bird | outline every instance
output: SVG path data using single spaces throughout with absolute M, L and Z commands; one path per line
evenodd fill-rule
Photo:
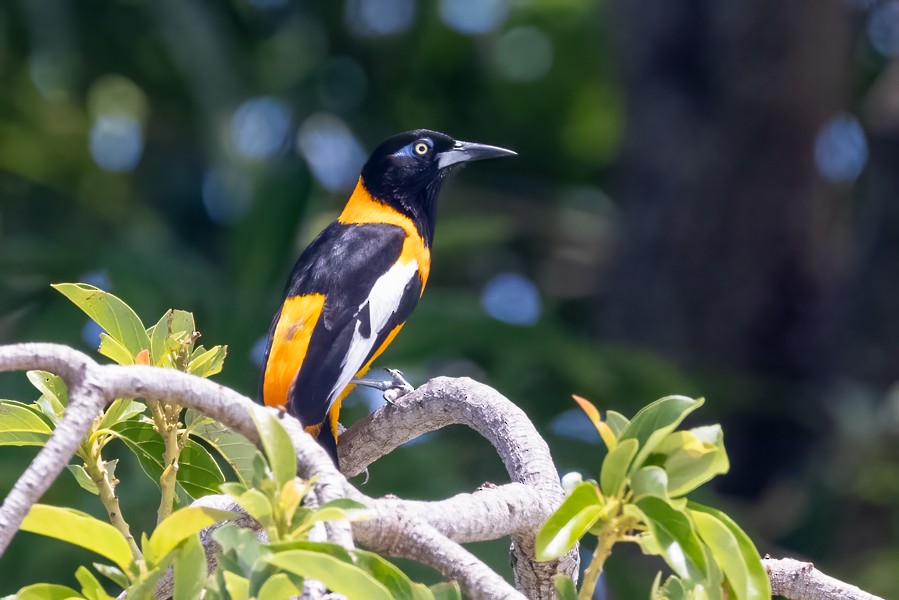
M 399 371 L 389 370 L 391 380 L 383 382 L 360 380 L 374 361 L 392 342 L 419 301 L 429 277 L 439 191 L 449 174 L 468 162 L 517 154 L 513 151 L 491 145 L 461 141 L 433 130 L 418 129 L 389 137 L 376 148 L 362 168 L 357 184 L 339 217 L 321 232 L 298 257 L 286 285 L 283 299 L 269 329 L 259 380 L 259 397 L 266 406 L 277 407 L 298 418 L 338 465 L 337 448 L 341 403 L 357 383 L 384 390 L 386 400 L 412 389 Z

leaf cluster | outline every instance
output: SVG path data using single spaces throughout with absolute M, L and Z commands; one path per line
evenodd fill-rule
M 410 580 L 402 571 L 376 554 L 308 540 L 314 529 L 329 521 L 369 518 L 367 507 L 346 498 L 316 506 L 309 498 L 314 482 L 298 479 L 295 451 L 288 434 L 273 415 L 264 411 L 252 414 L 265 452 L 214 420 L 176 405 L 123 397 L 112 402 L 96 419 L 76 452 L 77 462 L 67 466 L 80 487 L 99 497 L 107 511 L 109 523 L 72 508 L 34 504 L 20 529 L 58 539 L 93 551 L 111 563 L 93 563 L 94 571 L 83 565 L 74 573 L 81 589 L 42 582 L 19 589 L 16 598 L 111 600 L 98 575 L 127 592 L 128 599 L 154 598 L 159 581 L 171 566 L 175 600 L 213 599 L 232 600 L 274 600 L 301 594 L 309 577 L 350 598 L 437 600 L 462 598 L 455 582 L 428 587 Z M 226 346 L 200 347 L 192 313 L 169 309 L 153 327 L 145 328 L 136 313 L 116 296 L 85 284 L 61 284 L 54 286 L 103 328 L 98 352 L 120 364 L 173 368 L 205 378 L 221 371 L 227 351 Z M 41 395 L 33 404 L 0 399 L 0 446 L 43 446 L 51 436 L 68 405 L 68 390 L 61 377 L 42 371 L 31 371 L 27 377 Z M 144 473 L 161 487 L 162 505 L 156 529 L 136 542 L 118 507 L 116 461 L 103 461 L 103 448 L 118 440 L 136 456 Z M 220 549 L 211 574 L 200 531 L 241 515 L 191 504 L 196 498 L 224 492 L 263 527 L 259 534 L 227 522 L 210 533 Z M 235 476 L 228 482 L 218 462 L 228 463 Z M 173 493 L 170 504 L 165 501 L 167 485 Z
M 557 580 L 558 595 L 566 600 L 591 597 L 595 581 L 614 545 L 619 542 L 634 542 L 646 554 L 661 557 L 673 573 L 663 583 L 660 572 L 652 587 L 653 600 L 770 600 L 769 583 L 758 552 L 749 538 L 730 517 L 720 511 L 688 500 L 685 496 L 714 477 L 727 472 L 729 465 L 720 424 L 677 430 L 685 418 L 703 404 L 703 400 L 669 395 L 641 409 L 632 420 L 608 410 L 604 421 L 599 412 L 588 400 L 575 397 L 599 433 L 608 451 L 602 463 L 598 482 L 565 479 L 569 490 L 566 499 L 540 530 L 537 537 L 537 557 L 541 560 L 554 560 L 571 550 L 586 533 L 597 536 L 597 546 L 578 597 L 570 581 Z

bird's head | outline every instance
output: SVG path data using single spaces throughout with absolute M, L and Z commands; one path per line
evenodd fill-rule
M 366 190 L 375 198 L 413 216 L 429 220 L 429 226 L 433 228 L 434 205 L 441 185 L 448 173 L 467 162 L 505 156 L 515 156 L 516 152 L 490 145 L 459 141 L 439 132 L 423 129 L 418 129 L 393 136 L 381 143 L 374 151 L 362 169 L 361 178 Z

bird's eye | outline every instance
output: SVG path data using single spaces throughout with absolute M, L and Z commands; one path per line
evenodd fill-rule
M 417 142 L 414 146 L 414 151 L 417 155 L 422 156 L 426 155 L 430 149 L 429 145 L 424 142 Z

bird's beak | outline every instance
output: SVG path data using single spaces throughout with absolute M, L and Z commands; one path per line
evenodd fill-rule
M 438 168 L 443 169 L 453 165 L 465 162 L 508 156 L 517 156 L 516 152 L 499 147 L 483 144 L 467 142 L 457 141 L 452 149 L 438 153 L 437 157 L 438 161 Z

